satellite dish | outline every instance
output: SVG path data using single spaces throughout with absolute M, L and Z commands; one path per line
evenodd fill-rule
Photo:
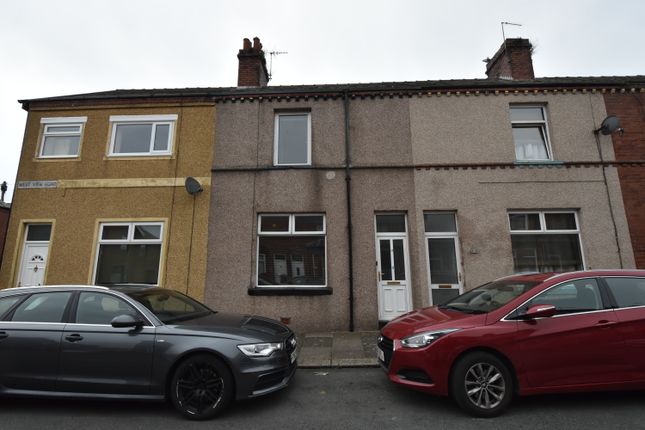
M 195 178 L 191 177 L 187 177 L 185 181 L 185 187 L 187 192 L 193 196 L 203 191 L 203 189 L 201 185 Z
M 597 131 L 604 135 L 609 135 L 616 131 L 620 129 L 620 123 L 619 119 L 615 116 L 609 116 L 604 119 L 600 127 Z

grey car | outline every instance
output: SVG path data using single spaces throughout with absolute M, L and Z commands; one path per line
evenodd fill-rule
M 236 399 L 245 399 L 267 394 L 286 387 L 294 375 L 297 365 L 296 337 L 288 327 L 276 321 L 261 317 L 217 312 L 183 294 L 167 289 L 136 286 L 101 287 L 93 286 L 48 286 L 15 288 L 0 290 L 0 395 L 162 400 L 169 399 L 178 411 L 190 419 L 208 419 L 218 414 Z

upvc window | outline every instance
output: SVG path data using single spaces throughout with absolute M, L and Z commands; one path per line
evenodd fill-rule
M 99 231 L 99 236 L 95 274 L 95 283 L 101 285 L 108 285 L 118 283 L 158 284 L 160 268 L 160 263 L 164 224 L 157 222 L 131 222 L 127 223 L 101 223 Z
M 326 286 L 326 239 L 325 216 L 321 214 L 263 214 L 258 216 L 258 229 L 257 274 L 256 283 L 257 287 L 272 286 Z
M 578 224 L 577 213 L 569 211 L 539 211 L 534 212 L 512 212 L 508 214 L 515 272 L 558 272 L 578 270 L 582 270 L 584 266 L 583 256 L 581 251 L 580 234 Z
M 309 112 L 284 112 L 275 114 L 274 158 L 274 165 L 311 165 L 311 116 Z
M 150 116 L 136 115 L 130 115 L 126 116 L 111 116 L 110 121 L 112 125 L 111 138 L 109 156 L 142 156 L 171 155 L 174 130 L 175 125 L 178 115 L 154 115 Z
M 87 117 L 57 117 L 53 118 L 42 118 L 43 130 L 39 153 L 39 158 L 65 158 L 78 157 L 79 153 L 81 137 L 84 125 L 87 121 Z
M 517 105 L 515 106 L 510 106 L 510 113 L 516 158 L 517 161 L 543 161 L 552 159 L 550 147 L 545 107 L 541 106 L 533 106 Z

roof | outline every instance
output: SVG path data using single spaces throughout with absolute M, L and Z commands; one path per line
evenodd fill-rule
M 413 94 L 436 91 L 461 90 L 465 91 L 514 90 L 569 89 L 622 88 L 645 88 L 645 75 L 631 76 L 581 77 L 546 77 L 527 80 L 462 79 L 452 80 L 337 84 L 281 86 L 251 87 L 231 87 L 156 89 L 121 89 L 99 92 L 19 100 L 27 111 L 32 103 L 63 103 L 75 101 L 91 101 L 96 102 L 112 100 L 141 99 L 196 98 L 216 101 L 229 99 L 292 96 L 339 96 L 346 93 L 356 96 L 376 94 Z

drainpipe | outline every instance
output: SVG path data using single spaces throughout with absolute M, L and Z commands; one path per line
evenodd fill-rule
M 352 219 L 351 202 L 351 157 L 349 131 L 349 102 L 348 93 L 345 89 L 343 93 L 345 129 L 345 172 L 346 190 L 347 212 L 348 256 L 349 282 L 349 331 L 354 332 L 354 298 L 353 247 Z

